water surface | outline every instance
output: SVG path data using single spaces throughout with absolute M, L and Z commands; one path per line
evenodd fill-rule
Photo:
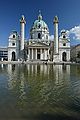
M 80 66 L 78 65 L 63 65 L 28 65 L 20 64 L 22 65 L 16 64 L 18 65 L 14 65 L 8 64 L 10 65 L 2 65 L 4 64 L 0 65 L 0 120 L 4 119 L 15 120 L 66 120 L 80 120 Z

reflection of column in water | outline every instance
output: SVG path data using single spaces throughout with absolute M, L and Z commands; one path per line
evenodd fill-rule
M 28 75 L 31 74 L 37 73 L 37 65 L 31 65 L 29 64 L 27 65 Z
M 31 74 L 32 74 L 32 65 L 29 64 L 27 65 L 28 75 Z
M 36 74 L 37 72 L 37 65 L 31 65 L 31 69 L 30 67 L 31 71 L 30 69 L 32 75 Z
M 8 72 L 8 89 L 14 89 L 14 88 L 16 85 L 17 79 L 19 79 L 18 74 L 21 75 L 19 73 L 19 69 L 17 69 L 21 66 L 16 65 L 8 64 L 7 68 Z M 16 70 L 15 68 L 16 66 Z
M 62 65 L 57 65 L 53 66 L 54 68 L 55 79 L 55 83 L 57 84 L 64 83 L 62 82 L 66 79 L 70 79 L 70 65 L 64 65 L 66 66 Z
M 66 68 L 63 68 L 64 75 L 65 79 L 69 81 L 70 79 L 70 65 L 66 65 Z M 64 67 L 65 67 L 65 66 L 64 65 Z M 65 78 L 65 76 L 66 76 L 66 77 Z
M 48 66 L 46 65 L 40 65 L 40 72 L 46 74 L 48 73 Z
M 33 65 L 31 65 L 31 72 L 33 75 Z
M 16 80 L 18 77 L 17 73 L 16 75 L 18 68 L 18 66 L 16 65 L 10 64 L 9 63 L 7 67 L 8 73 L 8 87 L 9 89 L 13 89 L 14 88 L 16 84 Z
M 37 73 L 40 74 L 40 65 L 37 65 Z
M 63 79 L 62 80 L 63 76 L 62 65 L 55 65 L 54 67 L 53 65 L 55 78 L 55 83 L 57 84 L 61 83 Z
M 44 71 L 44 65 L 40 65 L 40 73 L 43 73 Z
M 26 66 L 24 65 L 21 65 L 17 66 L 18 68 L 16 72 L 17 72 L 17 77 L 15 78 L 17 78 L 15 82 L 19 82 L 18 83 L 18 89 L 19 87 L 18 91 L 19 90 L 18 92 L 20 93 L 19 98 L 22 99 L 23 99 L 25 93 L 24 89 L 25 85 L 25 75 L 24 75 L 26 70 Z M 18 80 L 19 81 L 17 81 L 17 80 Z
M 31 65 L 27 64 L 27 70 L 29 71 L 30 66 Z
M 3 64 L 1 64 L 1 68 L 3 69 Z
M 35 73 L 37 73 L 37 65 L 35 65 Z
M 67 73 L 69 76 L 70 78 L 70 65 L 67 65 Z
M 46 65 L 30 65 L 28 64 L 27 66 L 28 74 L 36 74 L 37 72 L 41 74 L 41 73 L 48 74 L 49 74 L 49 68 L 48 67 L 50 66 Z
M 31 65 L 31 70 L 30 70 L 32 74 L 36 74 L 37 72 L 37 65 Z
M 47 74 L 47 65 L 44 65 L 44 74 Z
M 13 88 L 12 81 L 13 77 L 12 76 L 12 65 L 10 64 L 8 64 L 8 69 L 7 67 L 8 71 L 8 77 L 9 75 L 8 84 L 8 89 L 12 89 Z
M 19 90 L 20 94 L 19 98 L 20 98 L 22 101 L 25 96 L 25 86 L 24 79 L 24 75 L 23 71 L 20 75 L 20 87 L 19 85 L 20 91 Z
M 58 84 L 59 82 L 59 67 L 60 66 L 57 65 L 53 66 L 54 70 L 54 77 L 55 75 L 54 79 L 55 77 L 55 83 Z
M 47 73 L 49 76 L 50 66 L 50 65 L 47 65 Z
M 15 64 L 8 64 L 8 72 L 11 73 L 17 71 L 15 70 L 16 66 Z
M 12 65 L 10 64 L 8 64 L 8 73 L 11 74 L 12 74 Z

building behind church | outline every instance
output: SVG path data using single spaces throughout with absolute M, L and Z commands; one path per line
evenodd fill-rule
M 70 57 L 72 62 L 76 62 L 80 63 L 80 44 L 79 44 L 77 45 L 76 45 L 72 47 L 70 52 L 71 56 L 72 57 Z

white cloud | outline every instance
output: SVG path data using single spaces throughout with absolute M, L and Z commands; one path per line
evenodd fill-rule
M 66 31 L 67 33 L 67 37 L 69 37 L 73 40 L 80 40 L 80 25 L 79 25 L 77 26 L 76 26 L 72 28 L 71 29 Z M 54 35 L 50 35 L 52 36 L 49 36 L 50 40 L 54 40 Z
M 50 40 L 54 40 L 54 35 L 52 35 L 50 36 L 49 37 Z
M 67 34 L 68 36 L 72 35 L 72 38 L 75 40 L 80 40 L 80 25 L 78 26 L 76 26 L 71 29 L 68 31 L 67 30 Z

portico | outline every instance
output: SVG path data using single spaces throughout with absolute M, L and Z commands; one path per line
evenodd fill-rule
M 28 46 L 28 54 L 29 58 L 27 59 L 32 60 L 43 60 L 44 61 L 49 59 L 49 47 L 47 46 L 41 46 L 37 45 L 39 46 L 35 45 L 37 46 Z

